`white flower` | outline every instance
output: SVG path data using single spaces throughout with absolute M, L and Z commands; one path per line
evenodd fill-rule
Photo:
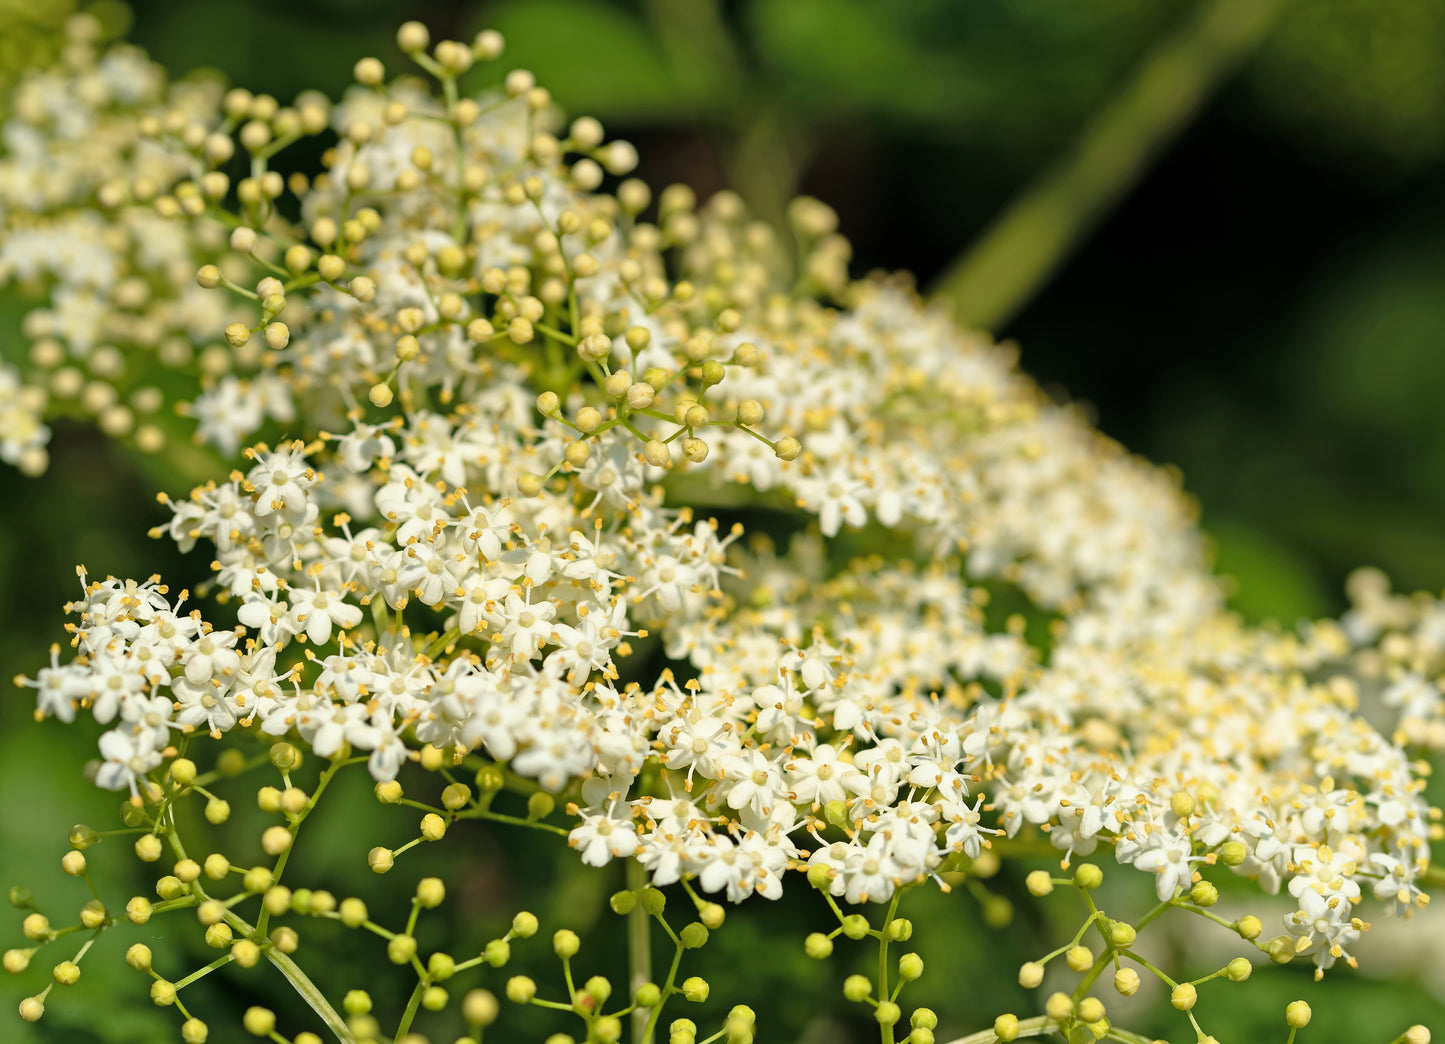
M 1194 865 L 1201 857 L 1192 856 L 1192 847 L 1188 837 L 1178 832 L 1155 829 L 1148 833 L 1141 843 L 1139 852 L 1132 859 L 1133 865 L 1138 869 L 1155 874 L 1155 890 L 1160 901 L 1165 901 L 1191 885 Z
M 270 453 L 257 453 L 256 464 L 247 475 L 247 480 L 255 490 L 256 500 L 253 512 L 257 518 L 264 518 L 278 511 L 290 516 L 304 515 L 308 502 L 306 491 L 317 482 L 317 477 L 307 462 L 301 445 L 297 443 Z
M 103 760 L 96 769 L 95 781 L 98 786 L 111 790 L 129 789 L 136 796 L 138 781 L 162 763 L 162 755 L 153 743 L 153 732 L 149 729 L 136 730 L 127 727 L 114 729 L 103 734 L 98 743 Z
M 638 839 L 635 826 L 630 817 L 631 806 L 619 801 L 606 811 L 583 809 L 578 814 L 582 822 L 568 834 L 568 844 L 579 851 L 584 865 L 602 866 L 612 859 L 630 857 L 638 848 Z

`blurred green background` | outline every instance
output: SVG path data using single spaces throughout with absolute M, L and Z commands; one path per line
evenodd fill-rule
M 790 195 L 806 191 L 834 205 L 855 248 L 854 270 L 910 268 L 926 288 L 967 260 L 1001 214 L 1023 215 L 1020 231 L 991 240 L 1003 260 L 963 286 L 957 308 L 1022 346 L 1022 366 L 1058 395 L 1089 403 L 1101 428 L 1143 456 L 1181 468 L 1246 617 L 1284 620 L 1339 611 L 1343 576 L 1357 564 L 1381 565 L 1406 589 L 1445 587 L 1445 175 L 1445 6 L 1430 0 L 1190 0 L 510 0 L 470 3 L 325 0 L 154 0 L 134 6 L 133 38 L 176 74 L 204 65 L 286 101 L 308 86 L 339 94 L 358 55 L 375 54 L 400 69 L 391 34 L 402 18 L 421 18 L 438 38 L 495 26 L 508 35 L 508 54 L 478 85 L 515 66 L 531 68 L 571 114 L 590 113 L 639 146 L 646 180 L 738 189 L 761 215 L 776 219 Z M 59 429 L 50 474 L 36 482 L 0 472 L 0 667 L 33 675 L 57 636 L 78 561 L 96 572 L 196 580 L 206 568 L 143 536 L 157 518 L 154 471 L 84 429 Z M 0 883 L 23 882 L 63 907 L 86 897 L 56 869 L 70 822 L 110 823 L 117 803 L 78 778 L 95 734 L 31 724 L 24 692 L 0 702 Z M 746 999 L 776 1025 L 762 1040 L 870 1040 L 867 1026 L 823 1020 L 849 958 L 818 965 L 801 957 L 801 936 L 828 923 L 810 895 L 736 912 L 700 961 L 715 989 L 702 1017 Z M 437 926 L 432 945 L 454 930 L 478 947 L 524 904 L 542 914 L 546 932 L 590 915 L 620 876 L 588 873 L 538 840 L 478 832 L 476 839 L 401 864 L 395 874 L 466 880 L 456 920 Z M 1049 928 L 1032 900 L 1002 932 L 981 925 L 977 897 L 928 895 L 904 911 L 950 927 L 920 934 L 930 968 L 913 999 L 938 1006 L 950 1035 L 982 1027 L 1001 1009 L 1032 1010 L 1007 970 L 1038 953 Z M 1304 969 L 1285 969 L 1200 1006 L 1221 1041 L 1281 1039 L 1283 1002 L 1306 995 L 1326 1028 L 1302 1039 L 1386 1041 L 1413 1020 L 1445 1026 L 1445 1007 L 1409 974 L 1389 984 L 1343 974 L 1316 988 Z M 144 1002 L 144 984 L 118 960 L 125 944 L 107 939 L 71 995 L 54 998 L 42 1024 L 3 1023 L 3 1041 L 175 1040 L 178 1020 Z M 337 816 L 335 837 L 312 840 L 329 888 L 370 892 L 361 853 L 410 829 L 371 805 L 361 786 Z M 0 88 L 40 55 L 69 5 L 55 0 L 0 0 Z M 200 1008 L 242 1008 L 266 989 L 260 973 L 225 976 Z M 586 935 L 594 969 L 621 953 L 621 923 L 607 913 Z M 133 889 L 124 852 L 92 861 L 119 901 Z M 1125 1025 L 1185 1040 L 1181 1018 L 1156 1006 Z M 332 969 L 337 989 L 364 984 L 391 1006 L 359 955 Z M 156 925 L 157 952 L 198 954 L 189 929 Z M 0 297 L 0 345 L 13 352 L 23 303 Z M 540 943 L 516 945 L 518 968 L 555 978 Z M 40 962 L 25 977 L 0 979 L 6 1006 L 39 987 Z M 1035 277 L 1010 264 L 1058 239 Z M 988 296 L 998 277 L 1022 288 L 1003 303 Z M 1018 900 L 1021 871 L 990 885 Z M 771 1008 L 745 986 L 767 976 Z M 0 925 L 5 945 L 18 938 L 18 916 Z M 109 21 L 125 15 L 110 3 L 95 5 Z M 1169 960 L 1190 963 L 1185 940 Z M 240 1039 L 217 1026 L 212 1041 Z

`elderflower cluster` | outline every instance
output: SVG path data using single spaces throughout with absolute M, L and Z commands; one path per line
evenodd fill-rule
M 1129 455 L 1018 372 L 1012 353 L 958 327 L 895 279 L 847 280 L 848 248 L 824 204 L 800 199 L 791 211 L 796 249 L 724 191 L 701 205 L 690 190 L 626 180 L 637 154 L 586 116 L 564 125 L 546 91 L 520 70 L 477 98 L 459 96 L 458 76 L 502 50 L 497 34 L 432 46 L 418 25 L 401 44 L 442 90 L 363 59 L 355 85 L 335 107 L 165 84 L 135 52 L 121 47 L 28 80 L 6 133 L 0 273 L 43 282 L 51 303 L 26 322 L 38 355 L 65 357 L 35 392 L 86 366 L 108 388 L 190 360 L 177 338 L 227 354 L 184 406 L 200 437 L 228 455 L 249 443 L 238 469 L 172 499 L 161 535 L 214 556 L 213 576 L 196 588 L 223 606 L 206 614 L 156 581 L 82 580 L 71 659 L 34 678 L 39 716 L 71 721 L 82 709 L 106 726 L 95 782 L 141 795 L 184 737 L 244 730 L 300 740 L 323 760 L 363 751 L 378 782 L 430 751 L 456 763 L 476 754 L 564 800 L 571 845 L 588 865 L 637 859 L 658 887 L 683 879 L 732 900 L 779 896 L 791 871 L 806 871 L 846 902 L 882 901 L 1007 837 L 1043 835 L 1064 858 L 1102 851 L 1150 876 L 1162 902 L 1222 866 L 1298 901 L 1280 929 L 1321 970 L 1351 956 L 1367 892 L 1390 914 L 1418 908 L 1433 824 L 1413 746 L 1431 738 L 1422 696 L 1438 719 L 1431 623 L 1370 591 L 1350 617 L 1288 632 L 1247 628 L 1227 611 L 1178 479 Z M 283 182 L 265 163 L 282 145 L 327 123 L 338 137 L 317 177 Z M 1393 738 L 1359 713 L 1361 687 L 1384 673 L 1404 720 Z M 233 154 L 249 153 L 252 173 L 232 186 L 221 171 Z

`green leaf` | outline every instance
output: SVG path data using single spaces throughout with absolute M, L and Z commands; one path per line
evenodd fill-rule
M 1229 604 L 1249 621 L 1276 620 L 1287 626 L 1303 618 L 1317 618 L 1328 613 L 1332 602 L 1322 589 L 1314 571 L 1287 546 L 1255 529 L 1228 521 L 1214 519 L 1207 523 L 1207 530 L 1217 544 L 1217 573 L 1234 580 Z
M 515 0 L 487 10 L 485 26 L 501 31 L 507 39 L 506 68 L 529 68 L 564 108 L 574 113 L 635 120 L 675 119 L 728 103 L 722 86 L 711 78 L 699 77 L 695 68 L 686 76 L 673 75 L 646 24 L 628 12 L 589 0 Z

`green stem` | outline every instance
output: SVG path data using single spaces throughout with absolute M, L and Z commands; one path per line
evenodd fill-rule
M 879 936 L 877 995 L 880 1001 L 889 1000 L 888 969 L 889 926 L 894 919 L 902 893 L 900 889 L 894 895 L 887 910 Z M 893 1023 L 879 1023 L 882 1044 L 894 1044 Z
M 935 282 L 934 294 L 955 301 L 960 319 L 983 329 L 996 330 L 1008 322 L 1043 287 L 1088 234 L 1139 179 L 1168 143 L 1195 117 L 1213 91 L 1257 48 L 1284 8 L 1286 0 L 1207 0 L 1177 32 L 1169 35 L 1151 50 L 1119 93 L 1098 112 L 1067 153 L 1024 190 L 963 257 Z
M 303 1001 L 317 1014 L 342 1044 L 356 1044 L 356 1039 L 340 1014 L 334 1010 L 321 992 L 289 956 L 280 952 L 274 946 L 265 948 L 266 958 L 280 971 Z
M 322 1020 L 341 1044 L 357 1044 L 357 1040 L 344 1019 L 331 1005 L 321 991 L 292 959 L 273 945 L 266 945 L 261 948 L 267 960 L 281 972 L 298 995 Z M 255 928 L 238 915 L 228 909 L 225 914 L 225 919 L 237 934 L 247 938 L 255 938 L 257 933 Z M 200 896 L 205 894 L 194 883 L 193 888 Z
M 419 1008 L 423 994 L 428 984 L 425 978 L 421 978 L 413 991 L 403 1015 L 394 1038 L 394 1044 L 399 1044 L 406 1036 Z
M 1059 1022 L 1046 1016 L 1039 1016 L 1020 1021 L 1018 1038 L 1040 1037 L 1060 1031 Z M 947 1042 L 947 1044 L 996 1044 L 998 1038 L 993 1029 L 989 1028 Z M 1107 1038 L 1131 1044 L 1152 1044 L 1152 1038 L 1111 1027 Z
M 650 917 L 639 900 L 627 916 L 630 996 L 636 997 L 638 989 L 651 979 Z M 646 871 L 641 862 L 634 858 L 628 858 L 625 863 L 627 889 L 640 893 L 648 884 Z M 648 1024 L 648 1011 L 638 1008 L 632 1015 L 634 1044 L 645 1044 Z

